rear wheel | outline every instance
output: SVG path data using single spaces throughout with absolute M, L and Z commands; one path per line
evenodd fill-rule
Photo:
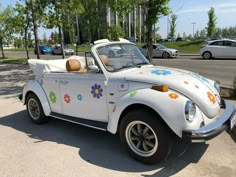
M 162 54 L 163 59 L 164 58 L 170 58 L 170 57 L 169 53 L 165 52 Z
M 140 111 L 134 111 L 127 113 L 120 123 L 119 132 L 122 144 L 123 144 L 131 155 L 137 160 L 143 163 L 150 164 L 156 163 L 161 161 L 167 156 L 171 149 L 171 145 L 170 136 L 167 128 L 165 124 L 161 121 L 154 114 L 150 112 Z
M 31 93 L 27 96 L 26 103 L 27 111 L 30 117 L 33 122 L 39 124 L 44 123 L 48 121 L 48 117 L 45 116 L 42 106 L 40 101 L 36 95 L 32 93 Z
M 204 59 L 208 59 L 212 58 L 212 56 L 211 52 L 207 52 L 209 51 L 205 52 L 204 52 L 202 56 Z

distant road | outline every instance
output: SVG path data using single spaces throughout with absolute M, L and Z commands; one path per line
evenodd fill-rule
M 157 65 L 184 69 L 199 73 L 206 77 L 220 82 L 222 86 L 228 87 L 232 87 L 233 81 L 236 76 L 236 59 L 228 60 L 230 59 L 221 59 L 205 60 L 200 57 L 201 56 L 195 55 L 183 55 L 175 59 L 168 59 L 154 58 L 154 64 Z M 26 56 L 25 52 L 18 52 L 6 51 L 5 54 L 9 57 L 14 57 L 25 58 Z M 59 55 L 41 55 L 42 60 L 43 59 L 60 59 L 63 58 Z M 30 58 L 37 58 L 35 54 L 32 52 L 30 52 Z M 83 55 L 83 53 L 79 53 L 79 55 Z M 65 56 L 68 57 L 70 56 Z

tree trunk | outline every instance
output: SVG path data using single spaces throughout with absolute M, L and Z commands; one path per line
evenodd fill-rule
M 39 44 L 38 33 L 37 29 L 38 31 L 36 19 L 33 6 L 33 1 L 31 0 L 30 4 L 31 3 L 32 18 L 32 20 L 34 31 L 35 45 L 37 55 L 37 59 L 40 59 L 40 55 Z
M 153 51 L 153 47 L 152 34 L 152 25 L 148 25 L 150 26 L 147 26 L 147 41 L 148 55 L 149 60 L 152 64 Z
M 0 39 L 0 46 L 2 54 L 2 57 L 4 60 L 5 56 L 3 48 L 3 41 L 1 37 Z
M 26 27 L 24 33 L 25 45 L 25 49 L 27 57 L 27 59 L 31 58 L 29 57 L 28 44 L 28 36 L 27 31 L 28 33 L 28 27 Z
M 61 46 L 62 58 L 65 59 L 64 45 L 64 42 L 62 34 L 61 25 L 58 25 L 59 35 L 59 41 Z
M 76 16 L 76 27 L 77 31 L 76 29 L 77 33 L 76 44 L 76 55 L 78 55 L 78 47 L 80 43 L 80 34 L 79 23 L 79 19 L 77 14 Z

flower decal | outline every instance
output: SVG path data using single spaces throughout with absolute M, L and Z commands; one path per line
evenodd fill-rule
M 211 103 L 215 104 L 216 100 L 214 95 L 210 92 L 207 92 L 208 97 Z
M 208 79 L 207 79 L 204 77 L 196 73 L 192 73 L 192 74 L 194 77 L 199 79 L 203 81 L 204 82 L 209 83 Z
M 188 81 L 184 81 L 184 84 L 188 85 L 190 83 Z
M 97 84 L 96 84 L 90 88 L 93 89 L 91 91 L 91 95 L 92 93 L 93 97 L 98 99 L 104 95 L 102 95 L 103 91 L 103 88 L 102 90 L 101 85 Z
M 78 94 L 77 97 L 78 100 L 81 101 L 82 101 L 83 98 L 81 94 Z
M 64 95 L 64 100 L 66 103 L 70 103 L 71 100 L 69 95 L 67 94 Z
M 54 93 L 52 90 L 49 94 L 50 101 L 53 103 L 56 103 L 57 98 L 55 93 Z
M 170 93 L 169 96 L 171 99 L 177 99 L 179 96 L 178 95 L 174 93 Z
M 137 91 L 134 91 L 130 92 L 130 97 L 134 97 L 137 93 Z
M 152 70 L 151 73 L 157 75 L 170 75 L 171 73 L 171 71 L 165 70 Z

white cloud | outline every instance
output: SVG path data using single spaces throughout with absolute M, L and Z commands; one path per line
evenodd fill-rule
M 214 7 L 216 12 L 219 13 L 232 13 L 236 12 L 236 2 L 234 3 L 229 3 L 225 2 L 227 3 L 222 3 L 215 5 L 209 5 L 208 7 L 204 6 L 200 6 L 192 8 L 186 9 L 184 9 L 178 12 L 178 14 L 187 13 L 191 13 L 208 12 L 212 6 L 213 7 Z

